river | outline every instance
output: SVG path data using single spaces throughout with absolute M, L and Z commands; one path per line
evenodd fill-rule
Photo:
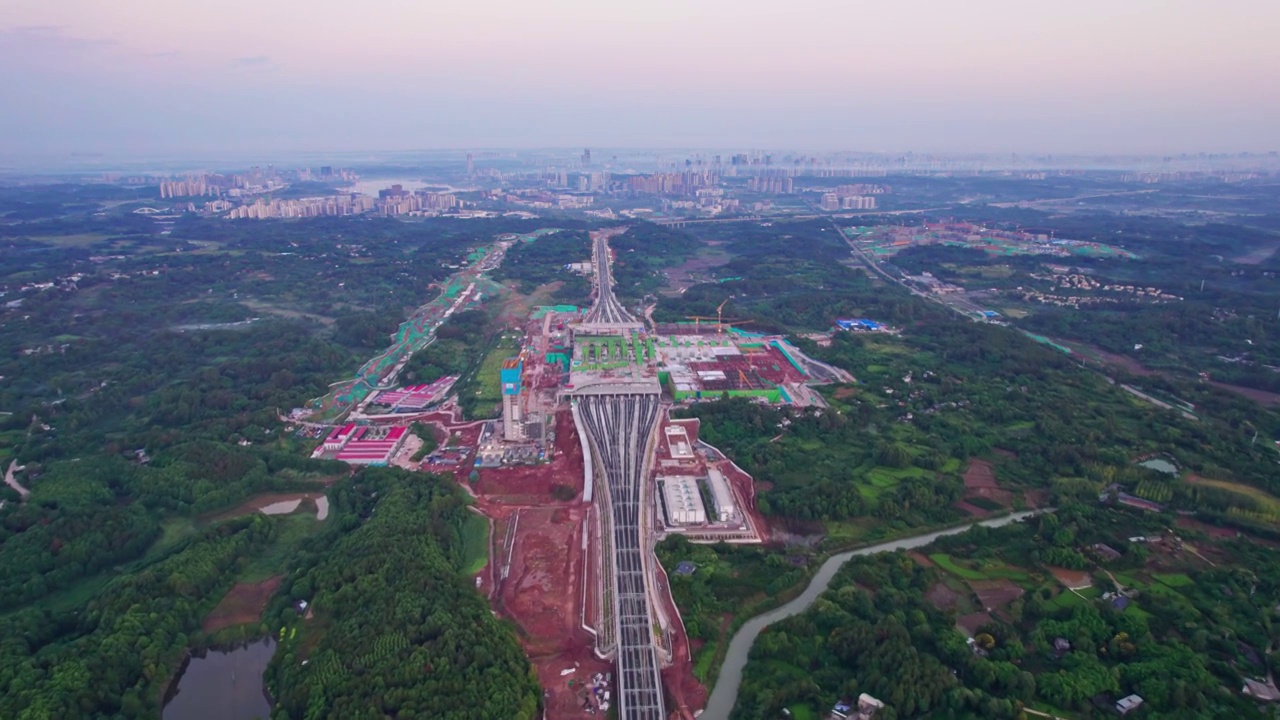
M 176 681 L 176 686 L 166 698 L 162 713 L 162 720 L 250 720 L 270 717 L 271 705 L 264 691 L 263 674 L 273 654 L 276 644 L 270 637 L 225 650 L 210 650 L 192 655 L 184 665 Z
M 837 554 L 825 561 L 802 594 L 785 604 L 746 621 L 732 638 L 705 711 L 701 716 L 704 720 L 727 720 L 734 706 L 751 647 L 757 637 L 768 625 L 803 612 L 826 590 L 837 571 L 852 557 L 912 549 L 928 545 L 943 536 L 961 533 L 975 526 L 998 527 L 1030 517 L 1042 511 L 1025 511 L 1001 517 L 879 544 Z

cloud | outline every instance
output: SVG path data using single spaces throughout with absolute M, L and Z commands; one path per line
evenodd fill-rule
M 233 67 L 259 67 L 268 66 L 272 64 L 271 58 L 260 55 L 258 56 L 239 57 L 234 59 L 229 63 Z

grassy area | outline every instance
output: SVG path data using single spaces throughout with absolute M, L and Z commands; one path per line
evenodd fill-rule
M 987 575 L 981 572 L 964 567 L 956 563 L 954 559 L 948 554 L 944 553 L 935 553 L 928 556 L 936 565 L 944 570 L 964 579 L 975 580 L 980 580 L 987 579 Z
M 252 559 L 236 578 L 237 582 L 250 583 L 260 582 L 289 570 L 286 566 L 288 559 L 295 556 L 296 549 L 312 534 L 320 528 L 322 522 L 315 519 L 314 512 L 302 511 L 272 518 L 278 523 L 276 540 L 260 555 Z
M 693 672 L 696 679 L 705 684 L 707 684 L 712 681 L 711 672 L 713 664 L 715 660 L 718 644 L 714 642 L 709 642 L 696 652 L 694 659 Z
M 29 240 L 61 247 L 68 247 L 83 248 L 91 246 L 105 240 L 111 236 L 103 234 L 85 233 L 86 234 L 62 235 L 30 236 Z
M 99 594 L 114 578 L 139 570 L 152 563 L 162 559 L 181 542 L 195 534 L 196 528 L 194 521 L 189 518 L 176 517 L 165 520 L 162 524 L 162 533 L 142 557 L 120 566 L 105 569 L 101 572 L 81 579 L 63 590 L 49 594 L 40 600 L 40 607 L 55 612 L 69 611 L 83 606 Z
M 477 369 L 461 381 L 457 390 L 460 400 L 465 400 L 466 405 L 477 409 L 476 417 L 490 417 L 501 400 L 501 386 L 500 373 L 503 360 L 519 354 L 519 336 L 511 333 L 503 333 L 495 344 L 487 353 Z
M 996 561 L 967 561 L 978 563 L 978 567 L 974 568 L 963 565 L 947 553 L 936 553 L 929 556 L 932 561 L 946 571 L 966 580 L 981 580 L 1001 578 L 1010 580 L 1018 584 L 1026 583 L 1030 578 L 1029 573 L 1024 569 Z
M 489 537 L 489 524 L 485 518 L 471 513 L 467 519 L 463 528 L 461 549 L 462 559 L 462 570 L 464 574 L 470 576 L 482 570 L 488 561 Z
M 1280 499 L 1258 488 L 1240 483 L 1223 480 L 1195 477 L 1191 477 L 1186 480 L 1194 485 L 1214 488 L 1242 495 L 1253 500 L 1269 514 L 1274 515 L 1280 515 Z
M 117 570 L 112 568 L 92 576 L 84 578 L 64 589 L 47 595 L 39 600 L 39 608 L 55 613 L 66 612 L 82 607 L 95 597 L 115 578 L 122 574 Z
M 1097 598 L 1101 597 L 1102 593 L 1101 589 L 1096 587 L 1082 588 L 1078 591 L 1064 590 L 1052 599 L 1047 605 L 1056 610 L 1065 609 L 1086 604 Z
M 788 708 L 791 714 L 792 720 L 818 720 L 819 716 L 817 712 L 811 707 L 807 705 L 795 705 Z
M 175 517 L 165 520 L 162 524 L 162 533 L 145 555 L 143 560 L 148 562 L 158 559 L 183 540 L 195 534 L 196 528 L 192 518 Z
M 929 471 L 914 467 L 901 469 L 878 466 L 870 469 L 865 476 L 867 482 L 858 484 L 859 492 L 868 499 L 875 499 L 884 493 L 896 487 L 902 480 L 913 477 L 926 477 L 930 475 Z
M 1171 588 L 1178 588 L 1191 585 L 1195 582 L 1189 576 L 1183 573 L 1166 573 L 1162 574 L 1153 574 L 1153 578 L 1159 582 Z
M 868 535 L 871 529 L 864 520 L 838 521 L 824 521 L 824 528 L 828 537 L 834 542 L 842 546 L 863 541 Z

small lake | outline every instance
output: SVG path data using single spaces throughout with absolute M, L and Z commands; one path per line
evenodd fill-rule
M 1179 472 L 1177 466 L 1165 459 L 1156 457 L 1139 463 L 1139 466 L 1172 475 L 1178 475 Z
M 163 720 L 251 720 L 270 717 L 271 704 L 264 690 L 263 674 L 274 652 L 276 642 L 270 637 L 224 650 L 208 650 L 193 654 L 180 670 L 175 686 L 166 697 L 162 715 Z
M 293 499 L 274 502 L 260 506 L 259 511 L 267 515 L 286 515 L 296 511 L 301 504 L 302 498 Z

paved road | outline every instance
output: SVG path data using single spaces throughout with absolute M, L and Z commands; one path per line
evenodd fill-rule
M 614 283 L 611 272 L 610 250 L 608 244 L 608 239 L 613 232 L 593 232 L 597 295 L 595 303 L 585 316 L 585 322 L 599 324 L 621 324 L 636 323 L 635 319 L 622 305 L 617 299 L 613 291 Z
M 974 526 L 1000 527 L 1052 509 L 1026 511 L 956 527 L 883 543 L 834 555 L 821 566 L 802 594 L 784 605 L 750 619 L 733 636 L 705 711 L 702 715 L 703 720 L 727 720 L 736 702 L 743 671 L 747 663 L 751 647 L 759 634 L 769 625 L 807 610 L 826 589 L 839 569 L 852 557 L 923 547 L 944 536 L 963 532 Z

